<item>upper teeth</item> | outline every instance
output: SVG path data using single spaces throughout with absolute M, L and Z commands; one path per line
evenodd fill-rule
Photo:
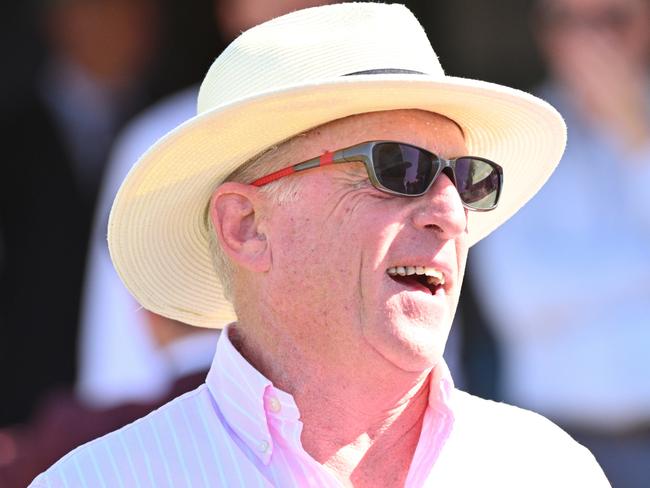
M 387 270 L 387 273 L 392 276 L 424 275 L 428 277 L 428 283 L 435 285 L 443 285 L 445 282 L 444 276 L 442 272 L 432 267 L 416 266 L 398 266 L 396 267 L 392 267 Z

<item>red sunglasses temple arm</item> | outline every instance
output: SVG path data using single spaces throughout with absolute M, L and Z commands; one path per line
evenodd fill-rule
M 252 182 L 251 185 L 258 187 L 266 185 L 272 182 L 295 173 L 305 170 L 334 163 L 334 153 L 328 151 L 319 157 L 288 167 L 282 169 L 264 176 Z
M 264 176 L 252 182 L 251 185 L 258 187 L 263 186 L 296 172 L 295 166 L 291 166 L 272 173 Z

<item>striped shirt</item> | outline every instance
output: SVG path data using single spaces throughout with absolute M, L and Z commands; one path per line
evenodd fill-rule
M 31 487 L 271 487 L 341 487 L 340 483 L 329 469 L 315 461 L 302 447 L 300 414 L 292 396 L 278 389 L 243 358 L 231 343 L 226 329 L 220 337 L 213 363 L 204 385 L 176 399 L 148 415 L 121 429 L 75 449 L 34 480 Z M 591 455 L 550 422 L 530 412 L 476 398 L 454 389 L 446 366 L 442 363 L 430 376 L 430 394 L 420 437 L 406 481 L 406 487 L 435 486 L 519 486 L 609 486 Z M 549 469 L 564 476 L 549 476 Z M 538 478 L 552 484 L 537 484 Z M 532 478 L 536 469 L 542 477 Z

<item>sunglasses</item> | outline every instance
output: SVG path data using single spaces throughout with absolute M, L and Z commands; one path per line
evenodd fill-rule
M 497 164 L 481 157 L 465 156 L 446 160 L 424 149 L 408 144 L 389 141 L 373 141 L 359 144 L 332 152 L 326 152 L 320 156 L 280 170 L 255 180 L 252 185 L 260 187 L 284 177 L 305 170 L 338 163 L 361 162 L 365 165 L 369 179 L 373 186 L 383 192 L 398 196 L 415 197 L 425 194 L 443 171 L 447 172 L 457 190 L 464 207 L 476 211 L 488 211 L 497 207 L 503 184 L 503 169 Z

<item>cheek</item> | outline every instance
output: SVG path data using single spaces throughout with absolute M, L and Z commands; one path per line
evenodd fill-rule
M 273 286 L 290 287 L 293 293 L 312 306 L 319 302 L 326 303 L 339 298 L 344 290 L 348 293 L 351 285 L 358 283 L 359 257 L 361 246 L 358 240 L 360 234 L 356 229 L 325 219 L 313 217 L 290 217 L 274 228 L 272 251 L 273 266 L 278 281 Z
M 348 190 L 344 192 L 328 190 L 324 182 L 318 188 L 302 188 L 297 202 L 289 203 L 271 218 L 267 228 L 272 229 L 271 239 L 273 266 L 278 270 L 277 281 L 281 279 L 282 272 L 286 272 L 292 288 L 299 289 L 302 295 L 308 294 L 329 302 L 334 299 L 345 302 L 347 307 L 358 306 L 365 290 L 374 286 L 377 270 L 381 267 L 390 245 L 401 226 L 387 221 L 388 212 L 365 192 Z
M 312 273 L 320 266 L 324 259 L 324 243 L 319 239 L 310 218 L 292 221 L 289 225 L 278 228 L 274 241 L 273 252 L 274 262 L 281 271 L 288 272 L 292 275 L 299 274 L 305 277 Z

